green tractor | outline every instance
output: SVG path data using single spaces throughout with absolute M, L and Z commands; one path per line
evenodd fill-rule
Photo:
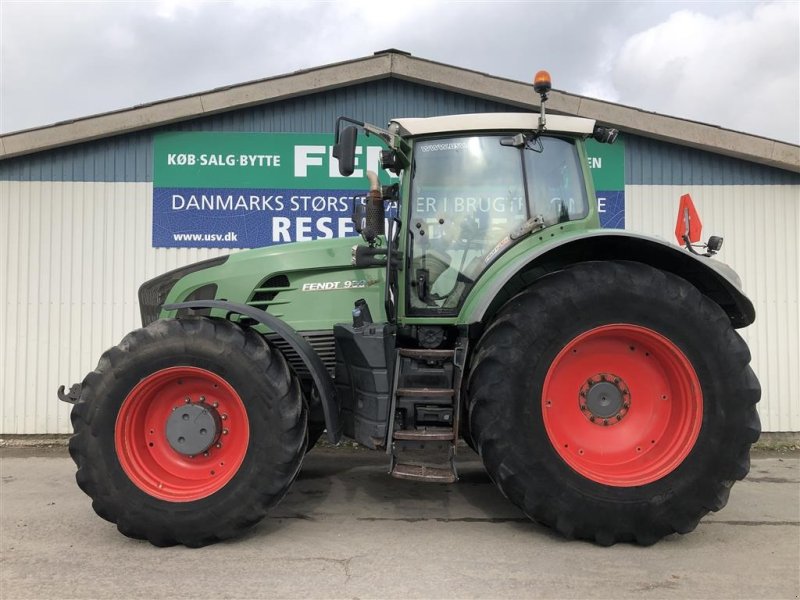
M 755 406 L 761 394 L 746 344 L 734 330 L 754 322 L 754 310 L 733 270 L 710 258 L 722 243 L 713 236 L 699 253 L 697 220 L 687 206 L 682 219 L 684 249 L 650 237 L 600 227 L 585 151 L 586 138 L 612 143 L 618 132 L 587 119 L 545 114 L 549 79 L 539 76 L 534 87 L 542 99 L 541 113 L 479 114 L 393 120 L 386 129 L 345 118 L 337 120 L 334 151 L 342 176 L 354 173 L 358 132 L 382 139 L 381 167 L 400 176 L 400 183 L 383 187 L 370 171 L 370 192 L 354 206 L 353 219 L 360 237 L 289 244 L 231 254 L 177 269 L 144 283 L 138 292 L 143 325 L 101 356 L 98 367 L 60 398 L 74 403 L 70 452 L 78 467 L 77 484 L 92 498 L 94 510 L 126 535 L 160 545 L 201 546 L 234 536 L 258 522 L 288 492 L 306 453 L 324 432 L 334 445 L 345 436 L 387 454 L 388 472 L 396 478 L 453 484 L 458 478 L 455 460 L 461 438 L 477 452 L 500 491 L 532 519 L 552 527 L 568 538 L 650 544 L 669 534 L 693 531 L 702 516 L 725 506 L 731 485 L 749 472 L 749 450 L 761 431 Z

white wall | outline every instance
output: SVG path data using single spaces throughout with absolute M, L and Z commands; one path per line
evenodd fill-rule
M 172 268 L 231 251 L 227 250 L 159 249 L 150 248 L 152 221 L 152 183 L 17 182 L 0 181 L 0 304 L 3 308 L 0 325 L 0 433 L 70 433 L 69 406 L 55 397 L 58 385 L 75 383 L 96 366 L 101 353 L 118 342 L 129 331 L 141 325 L 136 291 L 142 282 Z

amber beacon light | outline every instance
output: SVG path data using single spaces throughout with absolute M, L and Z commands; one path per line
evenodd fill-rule
M 533 82 L 535 91 L 540 94 L 545 94 L 550 91 L 552 86 L 551 81 L 551 77 L 548 71 L 544 70 L 539 70 L 536 74 Z
M 540 105 L 539 124 L 538 129 L 539 133 L 543 132 L 546 127 L 546 118 L 545 103 L 548 99 L 548 93 L 551 89 L 551 78 L 549 72 L 544 70 L 539 70 L 534 77 L 534 90 L 540 97 Z

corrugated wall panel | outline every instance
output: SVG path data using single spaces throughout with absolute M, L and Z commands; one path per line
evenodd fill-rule
M 753 356 L 752 364 L 761 382 L 763 394 L 759 409 L 764 431 L 800 431 L 800 406 L 795 379 L 800 370 L 800 199 L 797 186 L 717 185 L 628 185 L 626 189 L 626 229 L 657 235 L 673 241 L 679 199 L 682 194 L 690 193 L 697 207 L 704 226 L 703 236 L 724 235 L 725 241 L 719 259 L 731 265 L 741 277 L 744 289 L 755 305 L 757 316 L 756 324 L 740 331 L 748 342 Z
M 147 183 L 27 182 L 0 182 L 0 216 L 4 232 L 0 265 L 0 304 L 3 308 L 0 341 L 0 387 L 5 391 L 0 407 L 0 433 L 69 433 L 69 407 L 55 399 L 57 385 L 75 383 L 94 367 L 101 353 L 140 324 L 136 292 L 140 283 L 153 276 L 179 266 L 228 252 L 223 250 L 193 249 L 168 250 L 150 248 L 152 221 L 152 185 Z
M 642 185 L 676 185 L 685 184 L 708 185 L 800 185 L 800 174 L 696 149 L 633 135 L 623 134 L 625 146 L 625 184 Z

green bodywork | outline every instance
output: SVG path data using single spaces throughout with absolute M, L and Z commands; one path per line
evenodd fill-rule
M 264 282 L 277 275 L 285 275 L 291 285 L 282 288 L 272 301 L 251 304 L 283 320 L 298 331 L 318 331 L 331 329 L 335 323 L 349 321 L 354 301 L 363 297 L 368 302 L 376 320 L 386 320 L 383 305 L 385 285 L 385 269 L 378 267 L 358 269 L 351 266 L 351 251 L 358 238 L 342 238 L 293 243 L 233 253 L 224 264 L 191 273 L 180 280 L 167 296 L 167 304 L 181 301 L 198 288 L 210 282 L 217 284 L 216 298 L 239 303 L 248 303 Z M 336 288 L 325 291 L 317 288 L 332 283 L 338 284 Z M 174 312 L 165 311 L 161 317 L 174 317 Z M 225 316 L 221 310 L 217 316 Z
M 182 278 L 170 291 L 165 304 L 181 302 L 195 290 L 211 282 L 217 285 L 216 298 L 241 303 L 248 303 L 282 319 L 298 331 L 318 331 L 331 329 L 335 323 L 349 321 L 354 302 L 359 299 L 366 299 L 375 321 L 386 321 L 386 313 L 384 308 L 386 273 L 383 267 L 355 268 L 351 265 L 352 247 L 362 242 L 359 237 L 293 243 L 239 252 L 230 255 L 224 264 L 191 273 Z M 485 294 L 499 277 L 507 277 L 509 268 L 514 269 L 520 259 L 533 254 L 540 255 L 567 239 L 579 238 L 588 233 L 608 234 L 609 230 L 589 227 L 586 222 L 578 221 L 554 226 L 532 234 L 507 250 L 485 271 L 469 294 L 457 316 L 406 317 L 404 308 L 406 289 L 402 279 L 404 271 L 400 272 L 397 324 L 469 324 Z M 291 285 L 287 288 L 282 287 L 274 300 L 262 303 L 250 301 L 263 283 L 277 275 L 286 275 Z M 163 311 L 161 318 L 175 317 L 174 311 Z M 225 316 L 222 311 L 216 316 Z

